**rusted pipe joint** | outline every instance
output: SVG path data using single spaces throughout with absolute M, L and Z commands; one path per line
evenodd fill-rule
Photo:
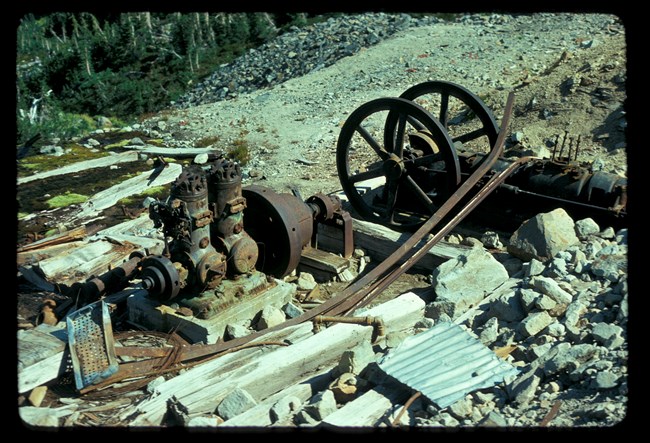
M 318 331 L 322 323 L 328 323 L 333 322 L 351 324 L 356 324 L 373 327 L 373 341 L 385 335 L 385 326 L 383 321 L 381 318 L 372 316 L 360 317 L 334 316 L 328 316 L 320 315 L 315 317 L 313 321 L 314 325 L 314 330 Z

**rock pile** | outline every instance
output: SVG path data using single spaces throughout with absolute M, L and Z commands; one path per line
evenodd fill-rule
M 432 273 L 432 286 L 437 296 L 427 304 L 424 320 L 415 325 L 416 333 L 442 321 L 455 321 L 467 327 L 468 331 L 519 369 L 519 375 L 506 380 L 505 384 L 473 392 L 447 408 L 441 409 L 421 397 L 411 405 L 400 421 L 403 425 L 435 427 L 474 426 L 539 426 L 554 405 L 560 404 L 559 412 L 549 420 L 551 426 L 598 426 L 615 424 L 626 416 L 627 391 L 627 230 L 602 229 L 591 219 L 574 221 L 562 208 L 549 213 L 540 214 L 524 223 L 500 249 L 491 254 L 477 241 L 459 240 L 475 246 L 469 253 L 444 263 Z M 353 400 L 355 396 L 332 395 L 333 382 L 328 391 L 321 391 L 301 407 L 283 415 L 283 425 L 314 426 L 336 410 L 332 406 L 336 396 L 338 406 Z M 359 385 L 382 383 L 398 391 L 406 388 L 378 376 L 373 363 L 392 347 L 389 343 L 378 354 L 348 351 L 332 374 L 333 379 L 341 372 L 354 372 L 354 384 Z M 501 263 L 520 261 L 519 271 L 509 274 Z M 394 419 L 402 404 L 397 404 L 390 420 Z
M 251 49 L 245 54 L 229 64 L 225 64 L 176 102 L 175 106 L 183 108 L 233 98 L 239 94 L 253 91 L 278 84 L 290 79 L 304 75 L 331 65 L 341 58 L 354 55 L 362 49 L 376 44 L 399 31 L 412 27 L 436 23 L 438 19 L 434 17 L 414 18 L 406 14 L 365 13 L 360 15 L 346 15 L 332 18 L 301 29 L 296 28 L 255 49 Z

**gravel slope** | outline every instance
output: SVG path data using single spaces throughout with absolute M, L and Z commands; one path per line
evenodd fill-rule
M 480 95 L 499 117 L 509 91 L 516 90 L 516 106 L 511 132 L 522 132 L 524 147 L 539 148 L 565 130 L 572 136 L 582 135 L 580 160 L 603 163 L 606 170 L 626 175 L 624 102 L 625 98 L 625 30 L 615 16 L 596 14 L 545 14 L 530 15 L 468 15 L 455 22 L 442 22 L 405 29 L 332 65 L 286 81 L 270 88 L 239 94 L 235 98 L 173 111 L 164 116 L 164 131 L 157 127 L 158 117 L 146 122 L 155 136 L 162 134 L 168 145 L 192 146 L 197 139 L 209 136 L 219 136 L 216 146 L 225 150 L 237 139 L 247 140 L 254 158 L 245 170 L 255 175 L 248 182 L 259 181 L 280 191 L 296 185 L 306 196 L 319 191 L 330 192 L 340 188 L 335 169 L 335 149 L 340 127 L 353 110 L 370 99 L 398 95 L 411 86 L 427 80 L 445 80 L 455 82 Z

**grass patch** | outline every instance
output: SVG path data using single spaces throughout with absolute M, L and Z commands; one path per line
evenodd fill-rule
M 216 143 L 220 140 L 220 136 L 206 136 L 195 141 L 194 146 L 194 147 L 198 148 L 202 148 L 210 146 Z
M 23 212 L 18 212 L 17 216 L 18 220 L 22 219 L 28 216 L 29 215 L 31 214 Z
M 130 144 L 131 139 L 124 139 L 124 140 L 104 146 L 103 149 L 107 150 L 109 149 L 120 148 Z
M 148 144 L 153 145 L 159 147 L 165 147 L 165 146 L 162 139 L 151 139 L 147 141 Z
M 89 197 L 87 196 L 75 193 L 70 193 L 69 191 L 64 194 L 46 200 L 46 204 L 51 208 L 57 208 L 69 206 L 69 205 L 82 203 L 88 200 Z
M 227 154 L 228 158 L 237 162 L 241 165 L 244 166 L 250 161 L 251 157 L 249 145 L 247 140 L 243 138 L 239 138 L 234 141 L 232 146 L 228 149 Z
M 159 198 L 163 196 L 167 193 L 169 186 L 157 186 L 148 188 L 141 193 L 123 198 L 116 203 L 119 205 L 130 205 L 137 202 L 142 200 L 148 196 Z
M 77 144 L 65 145 L 63 149 L 71 151 L 60 156 L 56 156 L 41 154 L 29 156 L 19 160 L 17 163 L 17 171 L 19 177 L 27 176 L 37 172 L 47 171 L 66 166 L 72 163 L 104 157 L 107 154 L 100 152 L 94 152 Z

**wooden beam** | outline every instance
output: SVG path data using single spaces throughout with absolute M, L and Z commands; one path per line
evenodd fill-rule
M 64 353 L 67 342 L 67 337 L 64 329 L 46 325 L 40 325 L 33 329 L 18 332 L 17 338 L 18 352 L 18 389 L 19 393 L 27 392 L 36 387 L 53 380 L 65 371 Z
M 153 145 L 147 145 L 143 146 L 139 145 L 127 145 L 123 148 L 137 150 L 138 152 L 153 155 L 161 155 L 165 157 L 180 158 L 194 157 L 200 154 L 219 154 L 223 152 L 213 148 L 172 148 L 160 147 Z
M 270 411 L 275 403 L 285 397 L 292 396 L 297 398 L 304 403 L 314 395 L 322 390 L 326 389 L 331 380 L 330 376 L 331 366 L 315 375 L 311 375 L 305 380 L 291 386 L 265 399 L 252 408 L 230 419 L 219 425 L 221 427 L 265 427 L 273 425 L 270 416 Z M 278 423 L 275 425 L 286 425 L 286 423 Z
M 399 389 L 394 386 L 389 387 L 380 385 L 360 396 L 326 417 L 322 422 L 322 426 L 326 428 L 331 427 L 339 428 L 358 427 L 377 427 L 392 412 L 395 406 L 405 401 L 408 397 L 408 392 L 404 389 Z
M 108 241 L 98 241 L 88 243 L 50 258 L 40 261 L 37 266 L 47 281 L 60 284 L 70 285 L 76 282 L 83 281 L 93 275 L 100 275 L 108 271 L 110 267 L 119 265 L 125 261 L 131 253 L 138 248 L 132 244 L 115 244 Z M 22 267 L 21 271 L 26 272 Z
M 138 160 L 138 152 L 125 152 L 90 160 L 73 163 L 53 170 L 41 172 L 25 177 L 21 177 L 17 179 L 18 185 L 55 176 L 68 174 L 97 168 L 110 166 L 115 164 L 136 161 Z
M 63 223 L 70 223 L 91 218 L 101 213 L 102 211 L 115 205 L 120 199 L 134 195 L 139 194 L 152 187 L 164 185 L 170 183 L 180 175 L 182 168 L 181 164 L 171 163 L 163 169 L 153 169 L 142 173 L 135 177 L 131 178 L 109 188 L 99 192 L 86 201 L 79 205 L 79 209 L 61 217 Z M 46 213 L 53 213 L 65 208 L 58 208 L 51 210 L 34 213 L 27 216 L 22 220 L 28 220 Z
M 371 339 L 372 327 L 350 324 L 336 324 L 318 333 L 290 346 L 276 349 L 241 365 L 235 370 L 224 374 L 223 363 L 220 358 L 200 365 L 158 386 L 154 395 L 124 412 L 123 419 L 129 419 L 132 426 L 144 426 L 159 425 L 165 415 L 167 400 L 173 396 L 187 408 L 190 414 L 212 412 L 223 398 L 236 387 L 244 389 L 257 399 L 264 399 L 294 383 L 307 374 L 333 364 L 339 360 L 343 352 Z M 395 299 L 366 311 L 365 315 L 377 316 L 382 318 L 388 330 L 395 324 L 415 323 L 424 313 L 424 302 L 412 294 L 406 294 Z M 404 298 L 414 301 L 405 303 Z M 414 296 L 420 303 L 415 303 Z
M 376 224 L 361 220 L 353 219 L 354 247 L 363 249 L 376 263 L 385 260 L 390 254 L 410 237 L 411 233 L 399 233 L 381 225 Z M 472 248 L 468 246 L 453 244 L 441 241 L 432 248 L 413 268 L 422 272 L 429 273 L 436 267 L 448 259 L 455 258 Z M 334 252 L 341 250 L 343 242 L 340 230 L 330 226 L 319 224 L 319 248 Z M 408 254 L 401 262 L 408 258 Z
M 301 256 L 300 264 L 305 265 L 337 275 L 345 270 L 349 268 L 350 264 L 349 260 L 329 252 L 314 248 L 308 247 L 303 250 Z
M 84 238 L 87 235 L 86 226 L 80 226 L 65 232 L 51 236 L 45 238 L 16 249 L 18 253 L 36 250 L 50 246 L 66 243 Z

